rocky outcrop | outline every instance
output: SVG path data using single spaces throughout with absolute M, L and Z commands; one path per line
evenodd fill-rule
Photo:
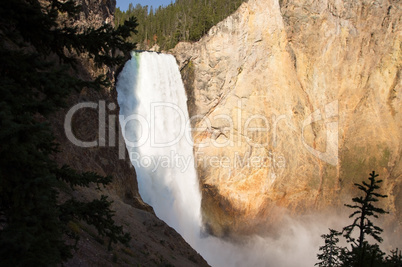
M 82 9 L 79 20 L 77 20 L 78 25 L 89 26 L 87 25 L 97 28 L 104 24 L 114 24 L 114 16 L 116 5 L 116 0 L 77 0 L 77 3 L 81 5 Z
M 76 188 L 75 192 L 68 188 L 60 187 L 60 194 L 61 198 L 72 196 L 80 200 L 90 200 L 105 195 L 114 202 L 112 208 L 116 213 L 114 219 L 118 225 L 122 225 L 125 231 L 130 233 L 132 238 L 128 248 L 118 244 L 113 246 L 110 252 L 107 247 L 107 241 L 99 237 L 95 229 L 81 222 L 71 222 L 69 227 L 80 236 L 77 250 L 70 261 L 64 265 L 69 266 L 165 266 L 169 265 L 180 266 L 208 266 L 204 259 L 173 229 L 156 217 L 151 207 L 142 201 L 138 188 L 135 171 L 130 162 L 128 157 L 118 121 L 119 109 L 117 103 L 117 97 L 115 89 L 98 92 L 88 88 L 70 96 L 66 108 L 55 114 L 51 121 L 59 148 L 61 152 L 55 155 L 57 162 L 62 165 L 66 164 L 77 170 L 84 172 L 95 172 L 104 176 L 109 175 L 113 177 L 113 182 L 105 188 L 97 190 L 96 186 L 89 188 Z M 84 27 L 98 27 L 106 23 L 112 23 L 115 4 L 115 0 L 81 0 L 83 10 L 78 21 L 73 24 Z M 95 68 L 92 61 L 82 56 L 78 67 L 80 78 L 90 80 L 102 73 L 108 75 L 113 82 L 114 70 L 105 68 L 101 69 Z M 93 103 L 94 107 L 78 109 L 73 115 L 70 124 L 64 125 L 68 119 L 68 112 L 74 109 L 78 103 Z M 76 146 L 68 137 L 68 131 L 80 141 L 87 142 L 97 141 L 96 145 L 89 147 Z
M 202 185 L 204 221 L 217 236 L 227 233 L 251 233 L 259 231 L 286 211 L 297 214 L 337 207 L 349 201 L 354 189 L 353 184 L 366 178 L 372 170 L 376 170 L 384 181 L 382 190 L 390 196 L 384 202 L 398 228 L 402 223 L 402 153 L 401 76 L 402 56 L 401 33 L 402 2 L 389 0 L 373 1 L 336 0 L 316 1 L 290 0 L 248 0 L 232 15 L 214 27 L 198 43 L 179 43 L 173 51 L 180 65 L 188 97 L 190 116 L 195 116 L 192 122 L 199 179 Z

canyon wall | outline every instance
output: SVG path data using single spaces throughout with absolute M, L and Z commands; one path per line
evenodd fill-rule
M 189 109 L 193 127 L 194 151 L 203 197 L 202 209 L 204 222 L 215 235 L 257 233 L 285 213 L 300 214 L 326 210 L 330 207 L 340 207 L 356 193 L 353 184 L 367 178 L 374 169 L 384 181 L 382 191 L 390 196 L 381 203 L 390 211 L 389 223 L 398 229 L 402 224 L 402 180 L 401 143 L 402 137 L 401 92 L 402 2 L 389 0 L 372 1 L 336 0 L 315 1 L 307 0 L 248 0 L 232 15 L 211 29 L 208 34 L 196 43 L 179 43 L 172 52 L 179 63 L 187 92 Z

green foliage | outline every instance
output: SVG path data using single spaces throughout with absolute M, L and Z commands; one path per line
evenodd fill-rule
M 60 205 L 60 209 L 61 213 L 60 219 L 65 222 L 68 222 L 72 220 L 82 220 L 86 222 L 91 225 L 95 226 L 100 236 L 104 236 L 109 238 L 109 243 L 108 248 L 111 249 L 111 244 L 119 242 L 126 244 L 130 241 L 130 236 L 126 233 L 123 234 L 122 226 L 116 226 L 114 220 L 112 219 L 114 212 L 109 208 L 112 202 L 108 201 L 106 196 L 101 196 L 101 199 L 92 201 L 87 203 L 78 201 L 73 199 L 67 201 Z
M 160 7 L 155 10 L 151 7 L 145 6 L 138 4 L 134 7 L 131 3 L 127 11 L 122 11 L 117 7 L 115 14 L 115 25 L 120 25 L 129 18 L 136 17 L 140 25 L 138 29 L 138 34 L 132 36 L 132 40 L 139 43 L 139 49 L 147 49 L 157 43 L 161 48 L 166 50 L 174 47 L 180 41 L 198 41 L 213 26 L 234 12 L 245 0 L 176 0 L 176 2 L 165 7 Z
M 378 244 L 369 244 L 365 237 L 370 236 L 380 243 L 384 240 L 381 237 L 382 229 L 374 224 L 371 218 L 377 218 L 381 215 L 388 213 L 384 210 L 374 205 L 381 198 L 385 198 L 388 196 L 377 193 L 383 180 L 375 180 L 379 175 L 373 171 L 368 179 L 369 183 L 363 180 L 362 184 L 354 184 L 363 193 L 362 196 L 352 198 L 353 204 L 344 204 L 355 211 L 348 217 L 354 219 L 351 225 L 344 227 L 342 232 L 338 232 L 334 230 L 330 229 L 330 234 L 321 236 L 325 239 L 325 245 L 319 248 L 322 253 L 317 255 L 319 261 L 316 265 L 321 266 L 344 267 L 385 266 L 402 266 L 402 257 L 398 250 L 391 252 L 391 255 L 384 258 L 385 253 L 381 251 Z M 341 247 L 337 246 L 341 233 L 345 238 L 350 247 Z M 358 236 L 357 240 L 353 236 L 353 230 L 358 229 Z
M 321 236 L 325 241 L 325 245 L 319 248 L 320 251 L 322 251 L 322 254 L 318 254 L 317 257 L 320 262 L 316 263 L 315 266 L 317 265 L 321 267 L 326 266 L 330 267 L 339 266 L 340 262 L 339 258 L 341 254 L 341 248 L 338 247 L 337 244 L 339 242 L 339 238 L 336 236 L 340 236 L 342 233 L 332 229 L 329 229 L 331 233 L 322 235 Z
M 2 97 L 0 103 L 0 266 L 55 266 L 68 259 L 74 246 L 66 242 L 65 237 L 78 238 L 77 230 L 68 223 L 75 220 L 82 220 L 94 225 L 100 234 L 109 238 L 110 242 L 127 242 L 130 238 L 112 219 L 113 213 L 110 209 L 110 203 L 105 197 L 86 203 L 72 199 L 61 203 L 58 187 L 62 181 L 73 188 L 77 186 L 88 186 L 95 182 L 99 188 L 110 183 L 111 177 L 103 177 L 91 172 L 81 173 L 66 166 L 59 167 L 53 159 L 53 155 L 59 151 L 47 118 L 56 110 L 65 105 L 65 98 L 74 90 L 79 91 L 85 87 L 100 90 L 111 83 L 102 75 L 93 81 L 79 80 L 77 56 L 84 54 L 90 58 L 99 66 L 104 65 L 115 66 L 121 63 L 135 45 L 125 41 L 135 31 L 136 21 L 132 18 L 115 29 L 110 25 L 104 25 L 98 29 L 79 29 L 70 23 L 79 15 L 80 7 L 72 0 L 67 1 L 49 0 L 14 0 L 0 2 L 0 93 Z

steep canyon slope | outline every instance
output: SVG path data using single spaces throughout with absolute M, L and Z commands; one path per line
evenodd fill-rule
M 98 91 L 88 88 L 70 96 L 67 102 L 67 108 L 60 110 L 51 121 L 57 141 L 60 145 L 61 152 L 55 155 L 57 162 L 61 165 L 67 164 L 77 170 L 84 172 L 94 172 L 105 176 L 110 174 L 113 178 L 113 182 L 101 191 L 94 186 L 90 188 L 78 188 L 74 192 L 66 186 L 61 188 L 61 196 L 72 196 L 80 200 L 90 200 L 105 195 L 114 202 L 112 208 L 116 213 L 114 219 L 117 225 L 122 225 L 125 232 L 130 232 L 132 239 L 128 247 L 118 244 L 113 246 L 111 251 L 108 250 L 107 241 L 99 237 L 95 228 L 80 222 L 72 223 L 68 226 L 80 236 L 77 250 L 70 261 L 64 265 L 69 266 L 135 266 L 139 265 L 154 266 L 168 265 L 181 266 L 208 266 L 204 259 L 174 230 L 156 216 L 151 207 L 143 202 L 139 193 L 135 171 L 130 162 L 118 121 L 119 109 L 117 103 L 117 94 L 115 89 Z M 112 23 L 116 0 L 83 0 L 77 2 L 82 5 L 82 11 L 80 17 L 74 23 L 80 28 L 93 27 L 97 28 L 105 23 Z M 83 80 L 90 80 L 102 73 L 108 76 L 113 83 L 115 70 L 106 68 L 99 69 L 95 67 L 92 61 L 86 58 L 79 58 L 79 74 Z M 90 147 L 77 146 L 67 138 L 68 128 L 77 139 L 86 142 L 98 141 L 97 145 Z M 73 113 L 71 124 L 66 126 L 67 115 L 78 103 L 95 105 L 95 108 L 82 108 Z
M 343 203 L 348 202 L 353 191 L 353 184 L 367 178 L 369 172 L 376 170 L 384 181 L 383 190 L 389 196 L 383 204 L 390 212 L 389 218 L 395 228 L 402 226 L 402 164 L 401 160 L 402 122 L 401 108 L 402 72 L 402 5 L 401 1 L 385 0 L 372 1 L 336 0 L 313 1 L 307 0 L 248 0 L 232 15 L 214 27 L 197 43 L 179 43 L 172 52 L 179 62 L 187 92 L 190 115 L 195 117 L 192 122 L 198 173 L 202 187 L 203 201 L 202 207 L 204 220 L 214 234 L 221 235 L 228 233 L 254 233 L 286 211 L 295 214 L 305 214 L 312 211 L 323 211 L 331 207 L 341 207 Z

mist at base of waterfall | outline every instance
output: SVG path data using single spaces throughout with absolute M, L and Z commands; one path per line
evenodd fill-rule
M 175 58 L 169 55 L 147 52 L 132 52 L 132 59 L 128 61 L 118 78 L 117 87 L 120 110 L 120 122 L 131 161 L 136 170 L 140 194 L 144 201 L 153 207 L 157 216 L 182 235 L 185 240 L 213 266 L 299 266 L 314 266 L 319 247 L 324 244 L 321 235 L 328 233 L 328 227 L 341 230 L 348 218 L 340 220 L 337 215 L 330 216 L 326 215 L 303 216 L 296 219 L 285 218 L 274 237 L 257 235 L 242 237 L 241 242 L 234 242 L 207 235 L 203 229 L 201 217 L 201 193 L 195 168 L 186 94 Z

